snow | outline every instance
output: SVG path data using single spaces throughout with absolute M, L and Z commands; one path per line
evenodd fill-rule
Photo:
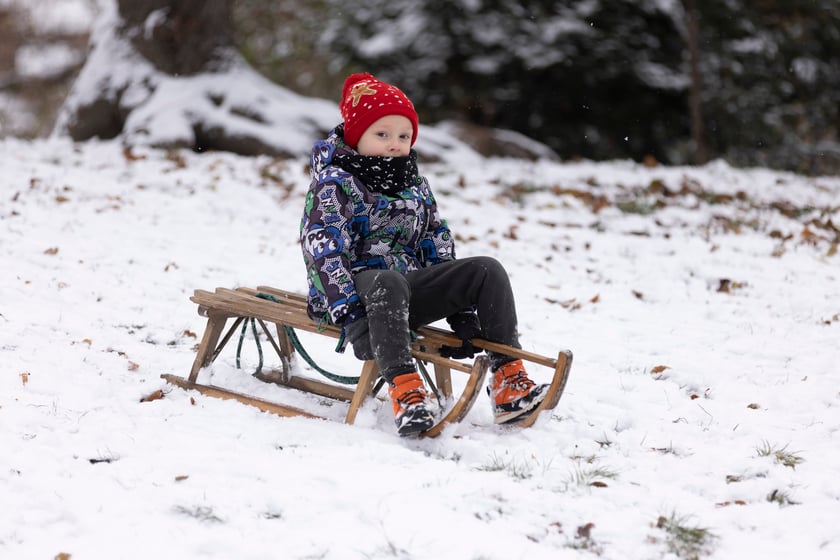
M 223 74 L 203 74 L 195 76 L 163 79 L 155 91 L 131 113 L 126 122 L 124 137 L 132 143 L 163 144 L 184 141 L 192 145 L 195 125 L 199 123 L 206 129 L 221 127 L 234 136 L 251 136 L 278 149 L 293 153 L 302 153 L 304 146 L 311 143 L 306 133 L 319 125 L 326 130 L 339 119 L 336 103 L 303 97 L 271 83 L 249 69 L 238 68 Z M 307 121 L 310 127 L 295 126 L 296 121 Z M 263 117 L 269 114 L 272 122 L 266 123 Z M 230 82 L 238 83 L 238 88 L 230 88 Z M 306 113 L 300 113 L 301 106 L 310 110 Z M 329 114 L 335 118 L 327 121 Z M 307 119 L 304 115 L 314 115 Z M 254 92 L 267 92 L 263 95 Z
M 524 348 L 550 356 L 567 347 L 575 356 L 568 387 L 557 408 L 528 430 L 496 428 L 483 394 L 464 421 L 432 441 L 399 439 L 386 402 L 369 400 L 352 427 L 341 423 L 347 406 L 261 383 L 249 376 L 258 361 L 253 341 L 246 337 L 239 371 L 232 343 L 198 379 L 307 409 L 331 420 L 283 418 L 168 386 L 160 374 L 187 375 L 205 323 L 189 300 L 192 290 L 268 284 L 301 293 L 306 285 L 296 236 L 308 179 L 305 150 L 315 140 L 310 131 L 338 123 L 335 102 L 297 97 L 249 72 L 165 80 L 154 93 L 137 87 L 122 98 L 132 108 L 125 141 L 151 144 L 185 137 L 198 119 L 279 144 L 300 156 L 283 160 L 124 147 L 117 141 L 74 145 L 64 139 L 0 142 L 0 499 L 0 558 L 187 559 L 550 558 L 839 558 L 840 532 L 830 521 L 840 509 L 838 437 L 840 289 L 836 250 L 840 178 L 810 178 L 758 169 L 738 170 L 718 161 L 702 167 L 645 167 L 632 162 L 566 163 L 481 158 L 442 127 L 421 126 L 418 150 L 440 162 L 421 164 L 457 237 L 458 256 L 492 255 L 507 265 L 515 289 Z M 79 0 L 26 2 L 49 28 L 89 29 L 96 3 Z M 113 88 L 139 69 L 113 64 L 122 46 L 106 33 L 114 2 L 103 2 L 96 35 L 114 48 L 99 52 Z M 355 375 L 358 362 L 333 351 L 334 341 L 301 334 L 306 347 L 326 369 Z M 697 550 L 687 548 L 665 531 L 669 519 L 713 535 Z M 103 84 L 95 74 L 77 82 L 76 101 L 89 101 Z M 321 378 L 303 362 L 293 363 L 297 374 Z M 248 116 L 258 109 L 272 120 L 261 124 Z M 551 372 L 536 368 L 531 375 L 545 381 Z M 160 389 L 165 398 L 139 402 Z
M 228 138 L 247 139 L 254 152 L 308 154 L 313 137 L 324 134 L 339 121 L 339 111 L 334 101 L 301 96 L 268 80 L 255 71 L 239 55 L 231 54 L 228 68 L 223 71 L 186 76 L 165 74 L 155 69 L 151 63 L 139 55 L 127 39 L 118 33 L 120 17 L 116 3 L 111 0 L 103 0 L 91 37 L 92 46 L 85 63 L 58 116 L 53 136 L 67 135 L 72 128 L 78 107 L 91 107 L 95 102 L 105 100 L 126 115 L 120 138 L 132 145 L 169 146 L 193 146 L 201 144 L 200 134 L 223 128 Z M 160 11 L 154 11 L 145 22 L 145 33 L 149 33 L 161 21 Z
M 6 7 L 24 11 L 29 14 L 28 23 L 36 33 L 83 33 L 88 32 L 102 4 L 113 0 L 0 0 L 0 7 Z
M 83 57 L 80 53 L 64 44 L 55 44 L 53 45 L 26 45 L 19 48 L 15 54 L 15 70 L 18 75 L 27 78 L 41 78 L 46 79 L 59 75 L 70 67 L 80 62 Z
M 19 98 L 4 92 L 0 92 L 0 129 L 0 136 L 23 134 L 29 129 L 37 126 L 37 120 L 33 114 L 29 111 L 25 103 Z
M 690 81 L 688 77 L 681 73 L 675 73 L 665 65 L 647 61 L 639 61 L 634 66 L 635 72 L 647 85 L 665 90 L 684 90 L 690 85 Z
M 341 423 L 347 404 L 325 405 L 309 396 L 258 382 L 248 375 L 258 360 L 252 339 L 246 338 L 241 371 L 230 346 L 198 379 L 309 409 L 333 420 L 282 418 L 166 385 L 162 373 L 188 374 L 204 323 L 189 298 L 193 290 L 266 284 L 301 292 L 306 286 L 296 234 L 308 181 L 305 157 L 280 160 L 138 148 L 125 152 L 117 141 L 74 145 L 62 139 L 27 142 L 8 139 L 0 143 L 0 449 L 0 558 L 144 559 L 149 558 L 487 558 L 689 558 L 838 558 L 840 530 L 830 521 L 840 509 L 838 436 L 840 293 L 836 249 L 840 180 L 734 168 L 718 161 L 703 167 L 646 167 L 630 162 L 538 162 L 471 157 L 421 164 L 458 239 L 458 256 L 490 254 L 507 265 L 515 289 L 524 348 L 550 356 L 567 347 L 576 355 L 566 391 L 557 408 L 528 430 L 496 428 L 483 394 L 464 421 L 430 441 L 397 438 L 387 403 L 368 400 L 352 427 Z M 325 368 L 356 374 L 356 360 L 333 352 L 334 341 L 308 336 L 303 343 Z M 712 534 L 701 550 L 682 550 L 665 529 L 669 519 Z M 432 148 L 445 149 L 447 140 L 439 131 L 424 127 Z M 318 378 L 303 362 L 295 362 L 297 373 Z M 540 381 L 551 374 L 537 368 L 530 373 Z M 139 402 L 159 389 L 165 398 Z

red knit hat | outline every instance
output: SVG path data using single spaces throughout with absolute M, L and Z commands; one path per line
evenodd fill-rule
M 390 115 L 402 115 L 410 120 L 413 128 L 411 146 L 415 143 L 418 132 L 418 116 L 412 103 L 402 91 L 394 86 L 377 79 L 369 73 L 351 74 L 345 81 L 342 93 L 342 100 L 339 105 L 340 112 L 344 121 L 344 140 L 350 147 L 355 148 L 360 138 L 370 125 L 382 117 Z

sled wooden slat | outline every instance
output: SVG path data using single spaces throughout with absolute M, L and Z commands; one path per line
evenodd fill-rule
M 354 422 L 359 409 L 368 395 L 372 392 L 377 377 L 378 371 L 375 361 L 370 360 L 365 362 L 361 373 L 359 379 L 356 390 L 351 401 L 345 421 L 345 423 L 350 424 Z
M 552 381 L 548 387 L 546 396 L 534 412 L 524 419 L 516 424 L 521 427 L 529 427 L 534 424 L 543 411 L 552 410 L 558 403 L 566 384 L 572 361 L 572 356 L 570 351 L 561 351 L 556 362 L 555 371 Z
M 168 382 L 184 389 L 193 389 L 208 396 L 235 400 L 281 416 L 324 417 L 302 409 L 261 399 L 216 386 L 197 383 L 198 374 L 216 359 L 245 320 L 253 318 L 281 361 L 281 368 L 268 368 L 254 377 L 285 387 L 349 403 L 345 423 L 352 424 L 367 398 L 375 394 L 379 373 L 375 361 L 363 362 L 356 387 L 344 386 L 292 374 L 290 365 L 295 349 L 286 331 L 286 327 L 338 339 L 342 331 L 333 325 L 317 325 L 307 316 L 307 303 L 304 295 L 268 286 L 259 286 L 255 289 L 244 287 L 234 289 L 218 288 L 214 291 L 196 290 L 190 299 L 198 305 L 198 314 L 208 319 L 188 379 L 169 374 L 160 376 Z M 489 367 L 489 357 L 482 355 L 470 363 L 443 357 L 438 353 L 442 345 L 460 346 L 461 341 L 451 331 L 433 327 L 421 327 L 417 332 L 417 340 L 412 343 L 412 353 L 416 360 L 433 364 L 436 389 L 448 404 L 438 424 L 420 435 L 424 437 L 436 437 L 449 424 L 463 420 L 473 405 L 481 389 Z M 516 425 L 524 427 L 532 426 L 542 411 L 555 408 L 567 382 L 572 356 L 570 351 L 561 351 L 556 360 L 517 348 L 479 339 L 473 339 L 473 346 L 489 351 L 501 353 L 553 369 L 554 374 L 545 399 L 534 413 Z M 468 375 L 460 394 L 454 398 L 451 374 L 454 370 Z
M 442 357 L 440 355 L 414 349 L 412 353 L 414 357 L 425 362 L 432 362 L 439 366 L 443 366 L 447 368 L 469 373 L 472 371 L 472 366 L 447 358 Z
M 424 437 L 435 437 L 439 435 L 445 426 L 451 423 L 460 422 L 468 413 L 475 401 L 478 395 L 489 366 L 489 359 L 485 356 L 479 356 L 475 361 L 465 388 L 458 400 L 445 417 L 437 424 L 428 430 L 419 434 Z
M 323 418 L 300 409 L 267 401 L 219 387 L 189 382 L 183 378 L 169 374 L 162 374 L 161 378 L 172 384 L 185 389 L 194 389 L 201 393 L 206 395 L 223 399 L 230 399 L 254 406 L 263 411 L 286 417 L 297 416 L 302 416 L 312 418 Z

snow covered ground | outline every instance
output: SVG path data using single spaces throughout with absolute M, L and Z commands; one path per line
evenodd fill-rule
M 398 439 L 387 406 L 370 400 L 352 427 L 338 422 L 279 417 L 167 386 L 159 375 L 188 373 L 204 325 L 189 297 L 194 289 L 266 284 L 302 292 L 306 283 L 296 237 L 307 180 L 304 161 L 137 149 L 127 154 L 115 143 L 20 142 L 6 139 L 0 151 L 0 559 L 305 559 L 465 559 L 840 558 L 840 432 L 840 270 L 837 253 L 840 180 L 733 168 L 719 162 L 700 168 L 646 167 L 629 162 L 561 164 L 498 159 L 422 166 L 457 237 L 458 256 L 490 254 L 505 262 L 515 286 L 524 348 L 550 355 L 565 347 L 575 352 L 570 381 L 559 406 L 528 431 L 495 427 L 484 394 L 464 422 L 431 441 Z M 347 405 L 324 403 L 251 379 L 257 350 L 246 340 L 241 371 L 230 348 L 200 378 L 340 419 Z M 334 354 L 332 341 L 307 340 L 310 350 L 328 368 L 356 367 L 351 357 Z M 159 389 L 165 398 L 140 402 Z

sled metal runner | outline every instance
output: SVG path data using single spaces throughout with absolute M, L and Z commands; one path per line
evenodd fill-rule
M 266 286 L 260 286 L 255 289 L 244 287 L 234 289 L 218 288 L 213 292 L 198 289 L 190 299 L 197 304 L 199 314 L 208 319 L 193 365 L 187 378 L 165 373 L 160 377 L 176 386 L 214 397 L 235 400 L 281 416 L 297 416 L 323 418 L 317 414 L 292 406 L 268 401 L 217 386 L 198 383 L 199 373 L 216 359 L 244 321 L 253 318 L 280 359 L 281 367 L 254 374 L 260 380 L 340 401 L 350 402 L 344 422 L 353 424 L 359 409 L 368 397 L 375 396 L 382 384 L 377 384 L 379 370 L 374 360 L 362 362 L 361 373 L 354 389 L 292 374 L 290 364 L 295 348 L 286 332 L 286 327 L 339 339 L 341 330 L 334 326 L 318 326 L 306 315 L 306 296 Z M 468 413 L 479 394 L 489 366 L 489 358 L 481 354 L 471 363 L 445 358 L 438 353 L 442 345 L 459 346 L 461 342 L 452 332 L 434 327 L 421 327 L 418 331 L 418 339 L 411 344 L 414 359 L 433 364 L 435 388 L 447 405 L 441 418 L 431 429 L 421 433 L 420 437 L 436 437 L 449 424 L 461 421 Z M 572 360 L 571 351 L 561 350 L 555 359 L 508 346 L 480 339 L 472 339 L 473 347 L 501 353 L 549 368 L 554 372 L 545 398 L 534 412 L 515 424 L 522 427 L 532 426 L 543 411 L 552 409 L 557 405 L 567 381 Z M 458 398 L 453 400 L 452 370 L 465 373 L 468 377 Z M 276 329 L 273 334 L 268 324 L 274 324 Z M 225 332 L 229 321 L 233 322 Z

